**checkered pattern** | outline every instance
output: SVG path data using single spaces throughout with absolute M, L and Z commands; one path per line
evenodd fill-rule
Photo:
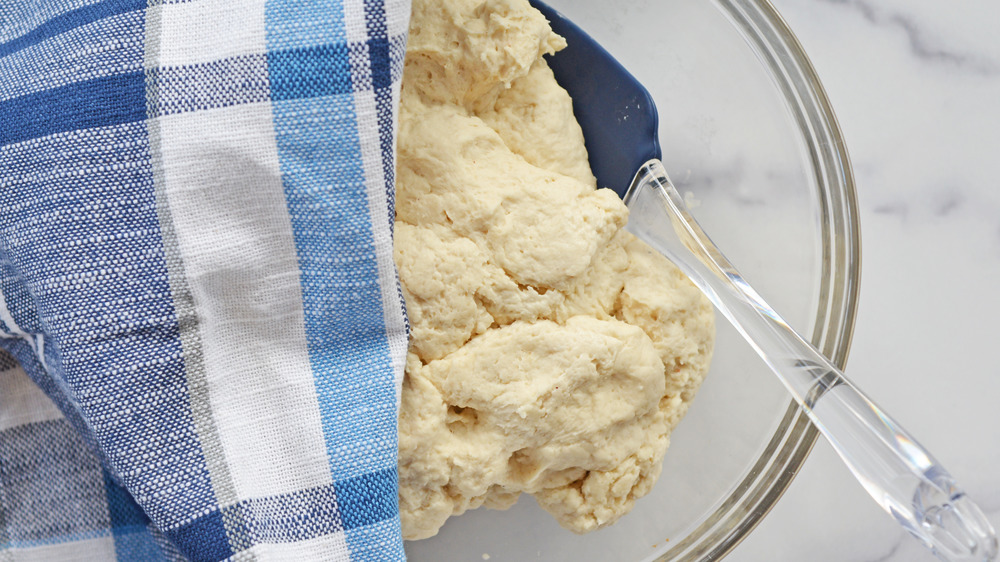
M 392 259 L 394 136 L 409 10 L 408 0 L 0 0 L 0 560 L 402 560 L 396 489 L 396 419 L 406 342 L 405 312 Z

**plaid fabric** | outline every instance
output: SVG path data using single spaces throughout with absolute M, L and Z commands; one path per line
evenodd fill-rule
M 392 259 L 394 136 L 409 6 L 405 0 L 0 0 L 0 347 L 0 474 L 0 560 L 401 560 L 396 481 L 396 416 L 406 343 L 405 313 Z

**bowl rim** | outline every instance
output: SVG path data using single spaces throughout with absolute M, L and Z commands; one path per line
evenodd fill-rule
M 821 212 L 822 267 L 817 312 L 811 342 L 840 368 L 844 368 L 849 353 L 857 311 L 861 271 L 861 238 L 855 180 L 843 136 L 829 99 L 813 66 L 797 38 L 770 0 L 714 0 L 715 4 L 741 33 L 787 102 L 787 107 L 802 134 L 818 187 Z M 660 561 L 712 561 L 722 559 L 754 529 L 785 492 L 801 468 L 820 434 L 794 401 L 790 400 L 779 426 L 755 464 L 727 498 L 695 529 L 655 560 Z

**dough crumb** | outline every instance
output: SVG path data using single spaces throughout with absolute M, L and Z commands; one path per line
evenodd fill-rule
M 558 86 L 543 57 L 566 45 L 527 0 L 414 0 L 400 102 L 395 233 L 395 258 L 412 328 L 399 416 L 399 496 L 404 539 L 433 537 L 449 517 L 482 506 L 505 510 L 528 492 L 567 529 L 583 533 L 614 523 L 651 489 L 659 475 L 671 431 L 685 413 L 708 369 L 715 336 L 712 306 L 674 265 L 623 230 L 628 210 L 611 190 L 597 188 L 568 93 Z

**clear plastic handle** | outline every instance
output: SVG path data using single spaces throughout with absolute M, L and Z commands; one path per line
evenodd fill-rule
M 867 491 L 890 515 L 941 559 L 948 561 L 993 561 L 998 550 L 995 532 L 979 508 L 957 487 L 953 479 L 925 449 L 849 381 L 837 367 L 787 325 L 745 281 L 694 221 L 659 161 L 651 160 L 641 168 L 624 199 L 631 212 L 627 229 L 675 262 L 738 330 L 776 374 Z

